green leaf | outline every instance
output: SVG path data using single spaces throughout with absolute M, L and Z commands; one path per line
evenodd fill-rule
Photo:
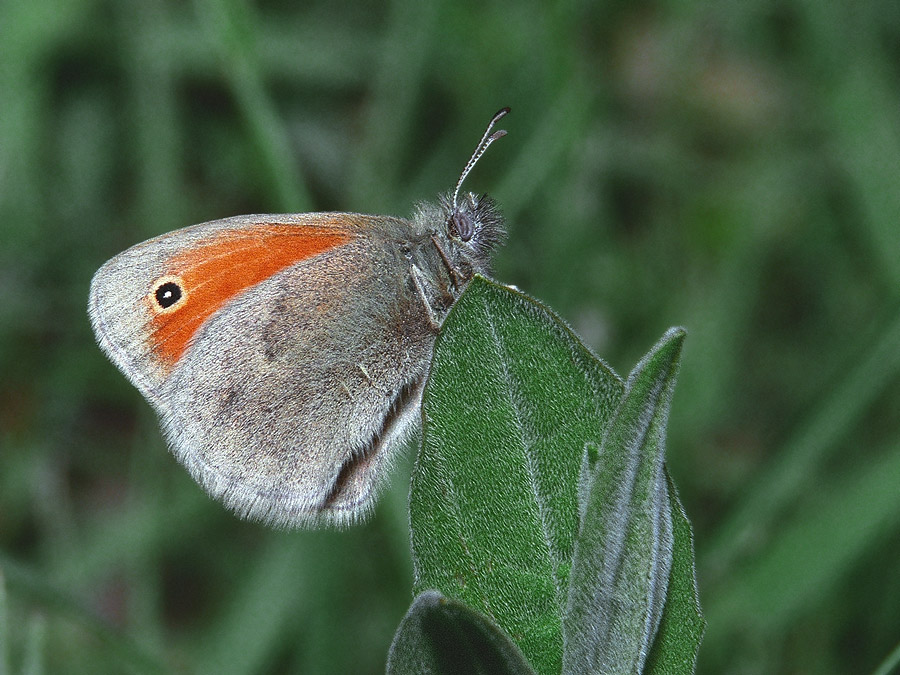
M 418 595 L 397 630 L 388 655 L 387 675 L 414 675 L 418 674 L 443 675 L 533 675 L 533 670 L 521 652 L 505 633 L 486 617 L 456 600 L 446 598 L 436 591 L 431 590 Z
M 665 435 L 669 409 L 685 334 L 682 329 L 670 329 L 629 375 L 624 396 L 601 444 L 598 461 L 588 469 L 593 475 L 574 552 L 567 610 L 563 621 L 564 641 L 563 673 L 641 673 L 662 617 L 672 560 L 673 540 L 671 509 L 664 469 Z
M 665 472 L 671 502 L 674 540 L 673 557 L 666 602 L 656 638 L 644 671 L 645 675 L 682 675 L 694 672 L 698 651 L 705 627 L 705 621 L 700 611 L 698 591 L 696 581 L 692 530 L 670 476 Z
M 900 666 L 900 644 L 898 644 L 877 668 L 873 671 L 872 675 L 889 675 L 896 671 L 894 670 Z
M 9 656 L 9 646 L 11 641 L 9 635 L 9 626 L 6 590 L 6 583 L 2 567 L 0 567 L 0 675 L 5 675 L 11 672 Z
M 45 655 L 47 648 L 47 620 L 42 614 L 35 614 L 29 618 L 26 625 L 27 637 L 21 671 L 23 675 L 41 675 L 46 672 L 45 663 L 46 659 Z
M 171 673 L 171 668 L 136 640 L 110 626 L 108 622 L 99 617 L 71 593 L 57 588 L 45 575 L 36 573 L 29 567 L 14 561 L 0 553 L 0 606 L 6 603 L 6 598 L 20 596 L 50 615 L 62 617 L 87 631 L 104 653 L 118 659 L 129 673 L 156 675 Z M 7 617 L 0 617 L 0 633 L 5 633 L 7 660 L 12 646 L 10 632 L 12 625 Z M 28 637 L 30 646 L 36 644 L 41 637 L 39 624 L 32 624 Z M 9 593 L 3 590 L 4 585 Z
M 411 536 L 417 591 L 433 588 L 482 612 L 510 635 L 538 673 L 559 673 L 562 661 L 562 615 L 568 595 L 569 572 L 578 524 L 578 479 L 586 446 L 600 447 L 604 430 L 624 390 L 619 377 L 585 348 L 574 334 L 545 307 L 516 291 L 476 277 L 458 301 L 445 322 L 435 350 L 430 377 L 423 400 L 424 434 L 412 481 L 410 497 Z
M 861 457 L 836 480 L 816 482 L 814 494 L 797 507 L 795 513 L 784 518 L 778 530 L 761 553 L 744 561 L 742 567 L 732 574 L 733 583 L 709 600 L 706 611 L 711 624 L 707 637 L 709 658 L 716 664 L 727 660 L 735 636 L 746 630 L 765 637 L 780 635 L 804 612 L 808 612 L 823 602 L 823 594 L 838 593 L 850 572 L 876 543 L 895 536 L 900 523 L 900 492 L 897 485 L 900 474 L 900 447 L 895 446 L 875 457 Z

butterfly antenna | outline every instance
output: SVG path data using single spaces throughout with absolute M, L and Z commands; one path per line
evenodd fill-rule
M 493 142 L 507 134 L 505 130 L 498 130 L 492 133 L 490 132 L 497 122 L 510 112 L 510 107 L 504 107 L 493 116 L 478 145 L 462 172 L 457 183 L 453 195 L 452 204 L 454 212 L 457 208 L 457 201 L 459 190 L 465 179 L 483 154 Z

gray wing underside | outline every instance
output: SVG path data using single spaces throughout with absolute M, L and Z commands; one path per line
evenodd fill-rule
M 168 235 L 125 252 L 102 267 L 92 283 L 90 313 L 101 346 L 155 407 L 173 452 L 208 492 L 241 515 L 283 526 L 325 521 L 350 523 L 372 503 L 379 479 L 387 470 L 391 456 L 414 424 L 435 337 L 423 304 L 389 240 L 366 228 L 367 236 L 295 264 L 236 297 L 203 324 L 173 371 L 163 378 L 154 372 L 138 320 L 120 308 L 145 294 L 148 282 L 159 271 L 148 269 L 148 279 L 133 279 L 137 266 L 171 254 Z M 216 221 L 183 231 L 180 237 L 201 236 L 266 216 Z
M 433 340 L 420 300 L 408 291 L 406 272 L 397 274 L 393 267 L 352 243 L 291 267 L 242 294 L 204 325 L 189 352 L 169 378 L 157 405 L 174 453 L 208 491 L 242 515 L 280 524 L 320 520 L 348 522 L 370 503 L 391 452 L 402 440 L 416 415 Z

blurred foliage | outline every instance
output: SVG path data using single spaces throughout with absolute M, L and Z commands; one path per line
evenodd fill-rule
M 406 517 L 407 461 L 369 523 L 346 531 L 274 532 L 236 519 L 202 494 L 166 451 L 150 409 L 93 344 L 85 310 L 89 277 L 104 260 L 144 238 L 196 222 L 252 211 L 346 210 L 409 215 L 412 203 L 451 188 L 490 114 L 508 104 L 508 137 L 491 149 L 466 186 L 497 197 L 509 219 L 510 243 L 497 257 L 497 275 L 554 307 L 619 373 L 626 373 L 668 325 L 685 325 L 689 332 L 670 424 L 669 465 L 695 529 L 701 598 L 710 624 L 698 663 L 702 673 L 870 672 L 900 643 L 900 226 L 900 4 L 893 0 L 818 2 L 494 2 L 290 3 L 283 0 L 6 0 L 0 4 L 0 562 L 6 594 L 0 592 L 0 663 L 52 672 L 374 673 L 382 671 L 391 637 L 412 598 Z

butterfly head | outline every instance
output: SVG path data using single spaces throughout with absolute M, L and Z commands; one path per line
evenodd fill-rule
M 477 162 L 493 142 L 507 134 L 505 130 L 492 131 L 497 122 L 509 112 L 509 107 L 500 110 L 494 115 L 476 148 L 463 170 L 453 191 L 439 197 L 437 204 L 420 204 L 415 220 L 421 224 L 430 226 L 433 240 L 439 251 L 444 263 L 450 270 L 451 277 L 467 281 L 476 273 L 488 274 L 490 269 L 490 258 L 493 250 L 505 240 L 506 235 L 501 214 L 495 202 L 486 195 L 460 191 L 462 184 Z

